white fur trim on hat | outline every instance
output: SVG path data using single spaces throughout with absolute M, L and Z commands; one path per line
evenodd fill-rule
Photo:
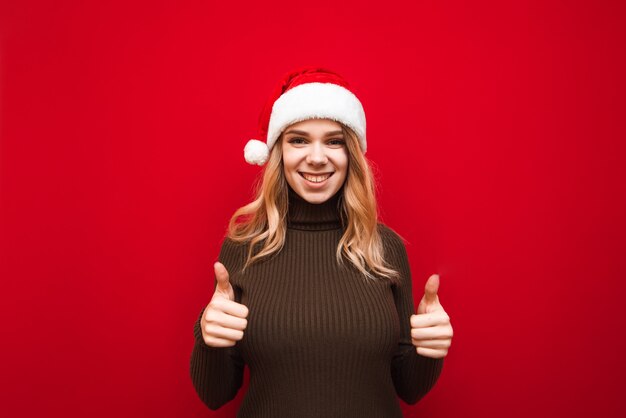
M 269 150 L 285 128 L 293 123 L 308 119 L 319 118 L 331 119 L 344 124 L 354 130 L 358 137 L 362 151 L 366 153 L 366 124 L 365 113 L 361 103 L 351 91 L 337 84 L 329 83 L 312 82 L 299 85 L 288 90 L 284 93 L 274 102 L 269 122 L 267 138 L 267 146 Z
M 265 164 L 268 159 L 269 155 L 269 149 L 266 143 L 255 139 L 250 139 L 247 143 L 244 148 L 244 156 L 246 161 L 250 164 L 256 164 L 261 166 Z

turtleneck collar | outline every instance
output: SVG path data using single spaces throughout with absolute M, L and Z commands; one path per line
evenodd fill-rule
M 342 228 L 341 215 L 340 216 L 339 201 L 340 197 L 343 193 L 343 187 L 339 189 L 337 193 L 323 203 L 317 204 L 310 203 L 300 196 L 288 185 L 288 192 L 289 204 L 287 216 L 287 225 L 288 229 L 308 230 L 329 230 Z

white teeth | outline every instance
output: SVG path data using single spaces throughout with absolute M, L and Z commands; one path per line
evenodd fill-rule
M 312 182 L 319 183 L 324 181 L 333 173 L 320 176 L 313 176 L 303 173 L 300 174 L 306 179 Z

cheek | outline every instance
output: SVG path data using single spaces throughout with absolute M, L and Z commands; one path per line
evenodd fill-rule
M 344 153 L 344 154 L 339 157 L 336 161 L 338 168 L 342 171 L 343 175 L 346 175 L 348 170 L 348 164 L 349 162 L 347 154 Z
M 295 164 L 292 158 L 287 157 L 283 156 L 283 167 L 286 174 L 288 174 L 294 170 Z
M 285 167 L 292 168 L 297 165 L 298 161 L 302 159 L 303 157 L 302 153 L 300 151 L 299 153 L 297 149 L 284 149 L 283 152 L 282 156 L 283 162 Z
M 336 161 L 336 165 L 335 165 L 338 171 L 335 175 L 336 177 L 337 175 L 337 181 L 342 184 L 346 180 L 348 173 L 348 164 L 347 159 L 344 163 L 344 161 Z
M 328 155 L 329 158 L 335 166 L 339 169 L 343 170 L 347 170 L 348 162 L 349 161 L 348 157 L 348 153 L 346 149 L 333 149 Z

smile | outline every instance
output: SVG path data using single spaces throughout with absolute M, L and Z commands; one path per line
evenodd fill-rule
M 324 182 L 330 177 L 334 174 L 334 172 L 322 174 L 315 175 L 306 173 L 298 172 L 303 178 L 310 182 L 315 183 L 322 183 Z

